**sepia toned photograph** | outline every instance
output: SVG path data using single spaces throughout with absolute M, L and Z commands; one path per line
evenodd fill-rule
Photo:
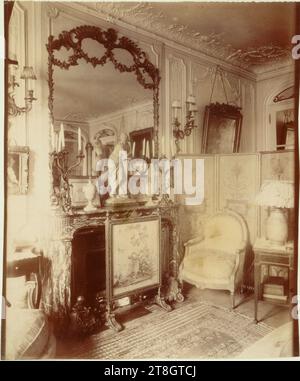
M 1 2 L 4 23 L 3 98 L 4 120 L 2 124 L 3 202 L 1 273 L 1 361 L 34 360 L 107 360 L 111 362 L 141 360 L 139 369 L 160 360 L 184 361 L 181 373 L 189 375 L 189 360 L 299 360 L 299 272 L 298 249 L 299 156 L 298 139 L 300 68 L 300 8 L 298 2 L 126 1 L 6 1 Z M 170 371 L 167 361 L 164 376 Z M 199 369 L 191 368 L 196 376 Z

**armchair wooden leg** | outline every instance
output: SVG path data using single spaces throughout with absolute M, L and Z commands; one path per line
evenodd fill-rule
M 233 311 L 235 308 L 235 291 L 231 292 L 230 291 L 231 297 L 231 307 Z

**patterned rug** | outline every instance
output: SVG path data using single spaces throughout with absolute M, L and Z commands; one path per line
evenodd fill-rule
M 253 319 L 227 309 L 214 306 L 202 301 L 186 301 L 178 305 L 174 310 L 168 313 L 154 305 L 147 308 L 146 315 L 138 317 L 124 323 L 125 329 L 118 333 L 108 329 L 84 339 L 64 345 L 68 349 L 67 358 L 112 359 L 190 359 L 213 358 L 233 358 L 240 354 L 243 350 L 270 332 L 272 328 L 263 323 L 254 324 Z M 59 357 L 67 357 L 61 351 Z

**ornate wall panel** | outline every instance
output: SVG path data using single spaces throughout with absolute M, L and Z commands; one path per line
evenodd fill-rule
M 193 132 L 190 138 L 187 139 L 193 139 L 193 150 L 190 152 L 196 154 L 201 154 L 202 131 L 202 127 L 204 118 L 204 114 L 205 106 L 208 104 L 212 86 L 212 80 L 214 71 L 214 67 L 207 65 L 203 64 L 199 62 L 191 61 L 191 85 L 192 89 L 197 101 L 197 105 L 201 105 L 198 108 L 198 112 L 196 116 L 196 124 L 198 127 Z
M 257 234 L 257 209 L 253 202 L 258 189 L 258 154 L 240 154 L 238 155 L 220 155 L 218 159 L 218 209 L 228 208 L 232 209 L 242 215 L 247 222 L 249 230 L 251 242 L 254 242 Z
M 204 159 L 204 200 L 202 204 L 198 206 L 189 206 L 184 204 L 185 196 L 183 195 L 177 196 L 179 203 L 180 201 L 181 206 L 179 210 L 179 217 L 181 238 L 183 242 L 201 235 L 203 224 L 207 218 L 213 214 L 216 208 L 215 202 L 216 200 L 216 168 L 215 166 L 216 160 L 215 156 L 181 156 L 180 159 L 194 159 L 199 158 Z M 195 163 L 193 166 L 193 174 L 192 183 L 195 184 Z
M 175 148 L 173 134 L 172 130 L 173 128 L 172 121 L 173 117 L 172 112 L 172 104 L 175 100 L 179 101 L 183 108 L 179 111 L 178 118 L 181 124 L 185 124 L 185 114 L 186 88 L 186 84 L 187 68 L 185 60 L 182 57 L 170 54 L 167 59 L 167 100 L 166 104 L 169 105 L 168 111 L 167 124 L 170 128 L 169 135 L 165 134 L 167 141 L 164 142 L 165 146 L 165 152 L 172 151 L 170 152 L 175 153 Z M 180 147 L 183 152 L 186 152 L 186 141 L 180 141 Z
M 261 155 L 261 178 L 262 182 L 265 180 L 277 179 L 293 181 L 294 179 L 294 155 L 295 155 L 294 151 L 278 151 L 274 152 L 263 152 Z

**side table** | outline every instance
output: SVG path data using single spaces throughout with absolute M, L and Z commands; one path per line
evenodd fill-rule
M 289 307 L 290 306 L 291 296 L 293 269 L 293 257 L 294 255 L 293 242 L 289 242 L 282 246 L 273 244 L 269 241 L 265 239 L 261 238 L 256 240 L 254 247 L 254 291 L 255 295 L 254 304 L 254 320 L 256 324 L 258 321 L 257 314 L 258 316 L 258 305 L 262 295 L 262 275 L 261 271 L 263 265 L 267 267 L 269 275 L 269 270 L 270 266 L 274 266 L 279 267 L 286 268 L 288 272 L 288 291 L 287 300 L 285 304 L 274 301 L 272 304 Z

